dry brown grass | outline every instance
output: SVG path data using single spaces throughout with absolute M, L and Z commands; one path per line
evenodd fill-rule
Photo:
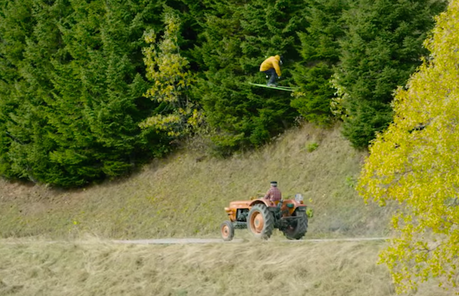
M 311 295 L 330 296 L 334 295 L 359 296 L 384 296 L 395 295 L 388 272 L 384 266 L 376 265 L 377 255 L 384 243 L 368 242 L 297 243 L 248 241 L 243 243 L 236 243 L 193 245 L 134 245 L 116 244 L 96 239 L 86 239 L 80 242 L 56 242 L 52 243 L 39 240 L 25 241 L 0 241 L 0 295 L 64 295 L 68 296 L 101 295 L 243 295 Z M 446 296 L 447 294 L 430 284 L 412 295 L 423 296 Z
M 0 181 L 0 237 L 18 237 L 44 235 L 54 238 L 77 237 L 85 233 L 107 238 L 125 238 L 188 237 L 192 236 L 207 237 L 218 237 L 218 227 L 226 217 L 223 208 L 232 200 L 241 200 L 265 193 L 271 180 L 277 180 L 285 196 L 303 193 L 309 206 L 315 210 L 315 217 L 310 222 L 308 237 L 371 236 L 385 235 L 388 213 L 372 205 L 366 207 L 353 188 L 365 154 L 354 150 L 341 136 L 338 127 L 328 130 L 319 129 L 309 125 L 300 128 L 291 130 L 280 136 L 271 144 L 259 150 L 237 155 L 228 159 L 214 159 L 188 150 L 179 152 L 163 160 L 155 161 L 133 176 L 83 189 L 66 191 L 49 189 L 44 186 L 34 186 Z M 317 147 L 313 152 L 311 147 Z

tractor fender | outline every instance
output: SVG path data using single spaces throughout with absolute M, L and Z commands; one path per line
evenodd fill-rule
M 294 215 L 292 214 L 296 211 L 302 212 L 305 212 L 307 207 L 304 203 L 296 201 L 296 200 L 293 199 L 283 200 L 282 212 L 284 213 L 288 213 L 287 216 Z
M 250 203 L 250 207 L 254 207 L 252 206 L 259 204 L 263 204 L 267 207 L 276 207 L 276 204 L 273 202 L 269 200 L 263 198 L 259 198 L 259 199 L 254 200 Z

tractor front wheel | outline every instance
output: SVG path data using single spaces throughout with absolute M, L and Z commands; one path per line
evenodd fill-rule
M 230 241 L 233 239 L 234 235 L 234 227 L 231 221 L 226 221 L 221 224 L 221 229 L 220 227 L 222 237 L 224 241 Z
M 272 234 L 274 227 L 274 218 L 272 214 L 267 207 L 263 204 L 257 204 L 252 207 L 249 212 L 248 217 L 248 228 L 251 233 L 257 238 L 264 239 L 268 239 Z

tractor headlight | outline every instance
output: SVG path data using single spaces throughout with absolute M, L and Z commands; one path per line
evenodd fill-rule
M 295 201 L 301 203 L 303 201 L 303 197 L 302 194 L 296 194 L 295 197 Z

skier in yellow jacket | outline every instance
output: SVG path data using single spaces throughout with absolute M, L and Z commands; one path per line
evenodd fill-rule
M 281 78 L 281 72 L 280 65 L 282 65 L 282 59 L 280 55 L 274 55 L 276 56 L 271 56 L 265 60 L 263 62 L 260 66 L 260 72 L 262 72 L 266 74 L 269 79 L 267 86 L 277 86 L 275 82 L 277 78 Z

